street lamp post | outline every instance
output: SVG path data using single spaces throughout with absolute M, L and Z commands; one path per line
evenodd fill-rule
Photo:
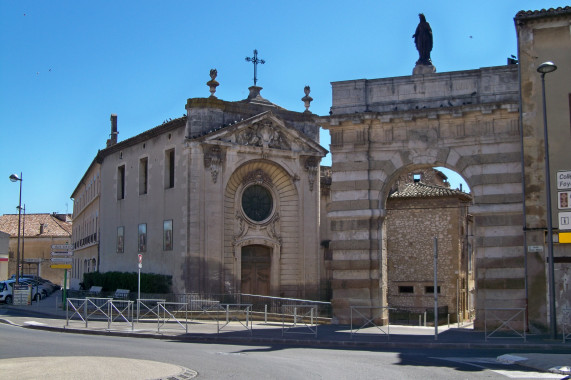
M 19 199 L 18 212 L 18 229 L 17 252 L 17 256 L 16 281 L 16 285 L 19 284 L 20 260 L 20 238 L 21 230 L 20 232 L 21 218 L 21 213 L 22 207 L 21 209 L 22 186 L 22 173 L 20 173 L 20 176 L 13 174 L 9 177 L 10 181 L 15 182 L 19 181 L 20 183 Z
M 555 293 L 554 268 L 553 247 L 553 232 L 552 219 L 551 196 L 550 174 L 549 151 L 546 107 L 545 82 L 545 75 L 557 70 L 557 66 L 552 62 L 545 62 L 538 66 L 537 71 L 541 74 L 542 88 L 543 116 L 544 140 L 545 161 L 546 191 L 547 222 L 548 246 L 548 282 L 550 313 L 550 331 L 551 339 L 556 339 L 557 335 Z

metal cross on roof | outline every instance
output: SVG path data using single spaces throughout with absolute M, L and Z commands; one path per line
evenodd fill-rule
M 254 66 L 254 86 L 256 86 L 257 82 L 257 65 L 260 64 L 265 64 L 265 61 L 262 59 L 258 59 L 258 52 L 256 49 L 253 51 L 254 55 L 253 57 L 247 57 L 244 59 L 248 62 L 253 62 Z

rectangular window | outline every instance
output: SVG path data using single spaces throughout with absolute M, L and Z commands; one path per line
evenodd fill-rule
M 144 158 L 140 159 L 139 166 L 139 193 L 140 195 L 147 194 L 148 180 L 148 158 Z
M 409 294 L 414 293 L 414 287 L 412 286 L 400 286 L 398 287 L 399 293 L 407 293 Z
M 163 226 L 163 250 L 168 251 L 172 250 L 173 248 L 173 220 L 165 220 Z
M 175 182 L 175 151 L 176 150 L 172 149 L 165 152 L 165 188 L 174 188 Z
M 125 166 L 123 165 L 119 167 L 118 166 L 117 179 L 117 199 L 119 200 L 124 199 L 125 195 Z
M 117 232 L 116 251 L 118 253 L 124 253 L 124 228 L 125 227 L 121 226 L 117 228 Z
M 428 294 L 434 294 L 434 286 L 425 286 L 425 293 Z M 441 289 L 440 286 L 437 286 L 437 291 L 439 295 L 441 293 Z
M 138 252 L 146 252 L 147 244 L 147 225 L 145 224 L 139 224 L 138 227 Z

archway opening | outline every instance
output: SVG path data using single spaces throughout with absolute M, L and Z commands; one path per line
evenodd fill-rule
M 391 323 L 418 325 L 426 320 L 430 324 L 434 323 L 434 305 L 435 291 L 438 295 L 438 317 L 441 324 L 450 316 L 450 321 L 466 321 L 472 317 L 475 303 L 474 297 L 475 287 L 473 244 L 472 239 L 473 218 L 468 209 L 473 202 L 465 180 L 457 181 L 461 176 L 454 172 L 446 171 L 453 173 L 456 186 L 453 188 L 448 176 L 439 168 L 427 167 L 405 167 L 398 177 L 393 179 L 386 203 L 387 214 L 384 223 L 386 236 L 387 290 L 387 304 L 394 310 L 390 312 Z M 435 272 L 434 265 L 435 250 L 437 253 L 437 263 Z M 437 285 L 433 285 L 436 273 Z

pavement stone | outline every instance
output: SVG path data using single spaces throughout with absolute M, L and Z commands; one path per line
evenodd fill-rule
M 60 293 L 55 294 L 39 302 L 24 306 L 0 305 L 0 322 L 13 324 L 32 329 L 54 330 L 71 333 L 126 336 L 142 338 L 167 339 L 201 342 L 268 344 L 283 344 L 322 347 L 353 347 L 394 349 L 399 348 L 428 348 L 499 349 L 513 350 L 517 353 L 498 357 L 498 362 L 511 363 L 541 371 L 571 375 L 571 342 L 553 341 L 544 336 L 527 335 L 527 342 L 520 339 L 486 339 L 483 332 L 473 330 L 472 325 L 466 325 L 460 328 L 456 327 L 439 326 L 436 340 L 433 327 L 389 326 L 363 328 L 356 332 L 356 327 L 335 325 L 318 325 L 316 332 L 302 325 L 290 328 L 286 325 L 277 322 L 267 323 L 257 321 L 247 329 L 242 322 L 234 321 L 227 324 L 223 321 L 205 320 L 193 320 L 183 326 L 173 323 L 162 325 L 160 330 L 157 322 L 136 322 L 131 325 L 124 322 L 115 322 L 110 325 L 104 321 L 88 321 L 88 327 L 80 320 L 66 320 L 66 311 L 62 309 Z M 0 371 L 2 371 L 2 363 L 0 359 Z M 517 352 L 524 349 L 526 353 Z

